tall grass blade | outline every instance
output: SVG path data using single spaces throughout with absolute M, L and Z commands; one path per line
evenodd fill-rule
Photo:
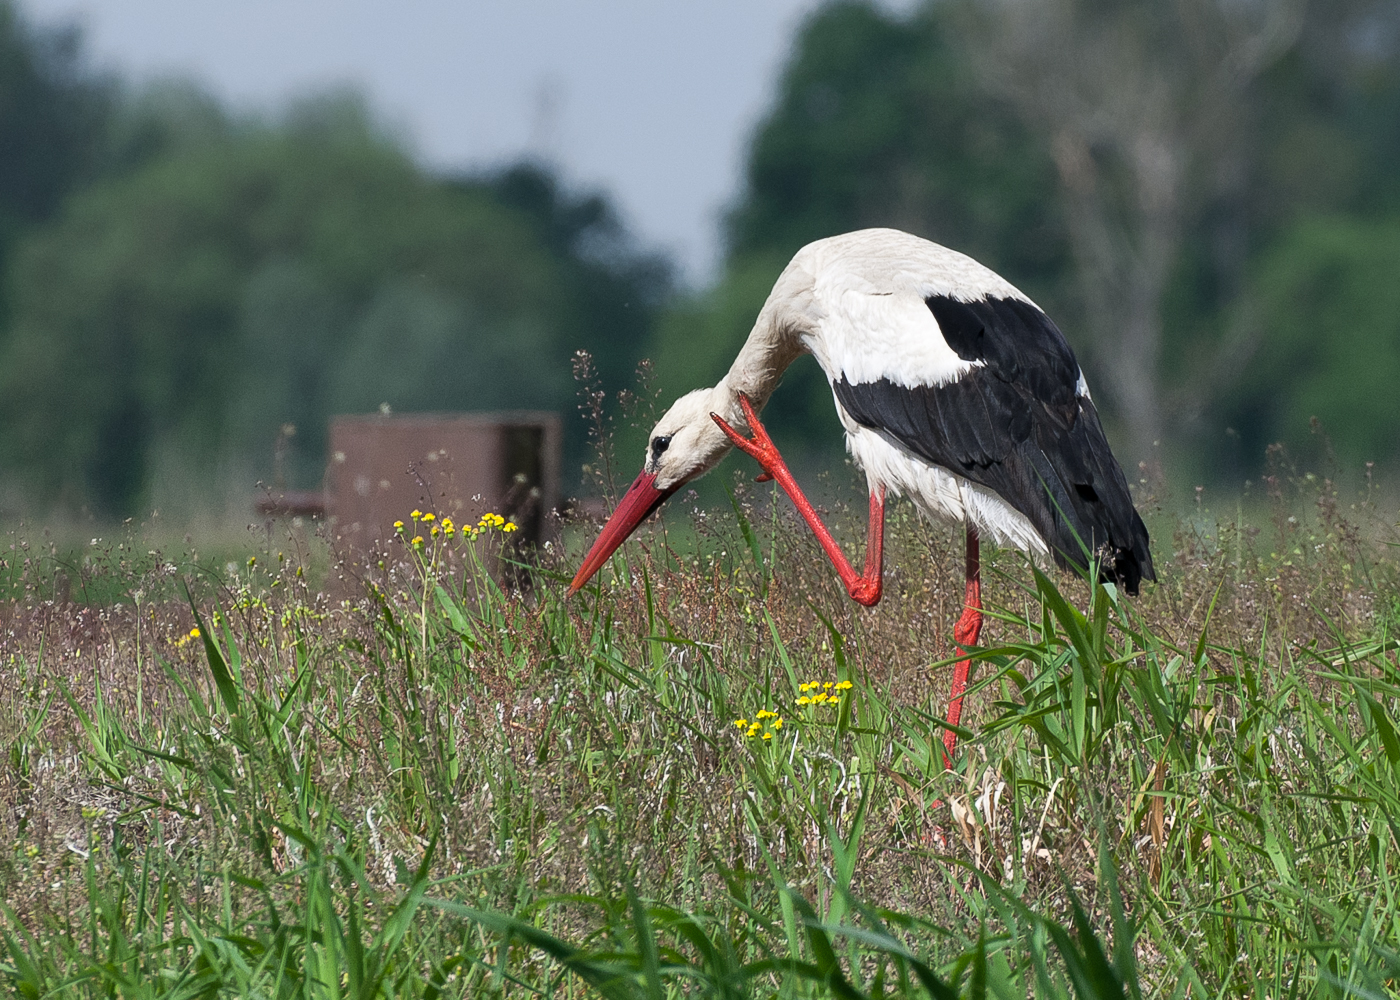
M 240 707 L 239 692 L 239 682 L 209 628 L 200 614 L 187 584 L 185 584 L 186 595 L 198 629 L 208 664 L 224 707 L 230 716 L 238 716 Z

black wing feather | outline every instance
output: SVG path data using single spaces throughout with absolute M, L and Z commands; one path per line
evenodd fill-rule
M 997 493 L 1032 522 L 1062 565 L 1083 566 L 1085 548 L 1099 555 L 1104 577 L 1120 582 L 1134 594 L 1141 578 L 1155 580 L 1146 528 L 1133 506 L 1124 474 L 1111 452 L 1092 401 L 1076 393 L 1080 369 L 1062 333 L 1040 309 L 1021 300 L 991 299 L 969 302 L 938 296 L 926 300 L 949 346 L 965 361 L 981 362 L 957 380 L 943 385 L 904 387 L 887 379 L 851 384 L 843 375 L 833 381 L 834 394 L 853 419 L 920 457 Z

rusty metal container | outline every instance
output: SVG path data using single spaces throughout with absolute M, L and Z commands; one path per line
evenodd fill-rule
M 474 524 L 484 512 L 493 512 L 514 520 L 520 528 L 510 536 L 513 546 L 542 545 L 557 529 L 557 519 L 551 516 L 559 501 L 562 426 L 557 413 L 531 411 L 514 412 L 339 416 L 330 421 L 326 506 L 336 549 L 344 556 L 361 558 L 386 549 L 394 534 L 393 521 L 406 520 L 413 509 L 451 517 L 459 524 Z

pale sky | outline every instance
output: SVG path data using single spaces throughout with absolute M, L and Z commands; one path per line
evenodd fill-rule
M 795 31 L 821 0 L 513 0 L 52 0 L 19 0 L 27 18 L 41 24 L 76 23 L 83 28 L 90 60 L 133 81 L 176 75 L 191 77 L 239 108 L 277 110 L 289 97 L 348 83 L 364 91 L 379 114 L 407 138 L 423 163 L 447 171 L 499 165 L 528 151 L 556 163 L 571 188 L 601 188 L 612 197 L 630 228 L 649 245 L 671 252 L 692 284 L 712 277 L 719 252 L 719 213 L 738 193 L 745 147 L 755 125 L 768 107 Z

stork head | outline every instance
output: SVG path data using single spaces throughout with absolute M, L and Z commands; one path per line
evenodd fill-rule
M 732 446 L 710 415 L 717 413 L 738 429 L 747 427 L 735 393 L 723 384 L 714 388 L 695 390 L 680 398 L 657 423 L 648 437 L 642 470 L 618 504 L 572 581 L 569 590 L 571 595 L 583 587 L 619 546 L 661 503 L 685 484 L 698 478 L 716 466 Z

